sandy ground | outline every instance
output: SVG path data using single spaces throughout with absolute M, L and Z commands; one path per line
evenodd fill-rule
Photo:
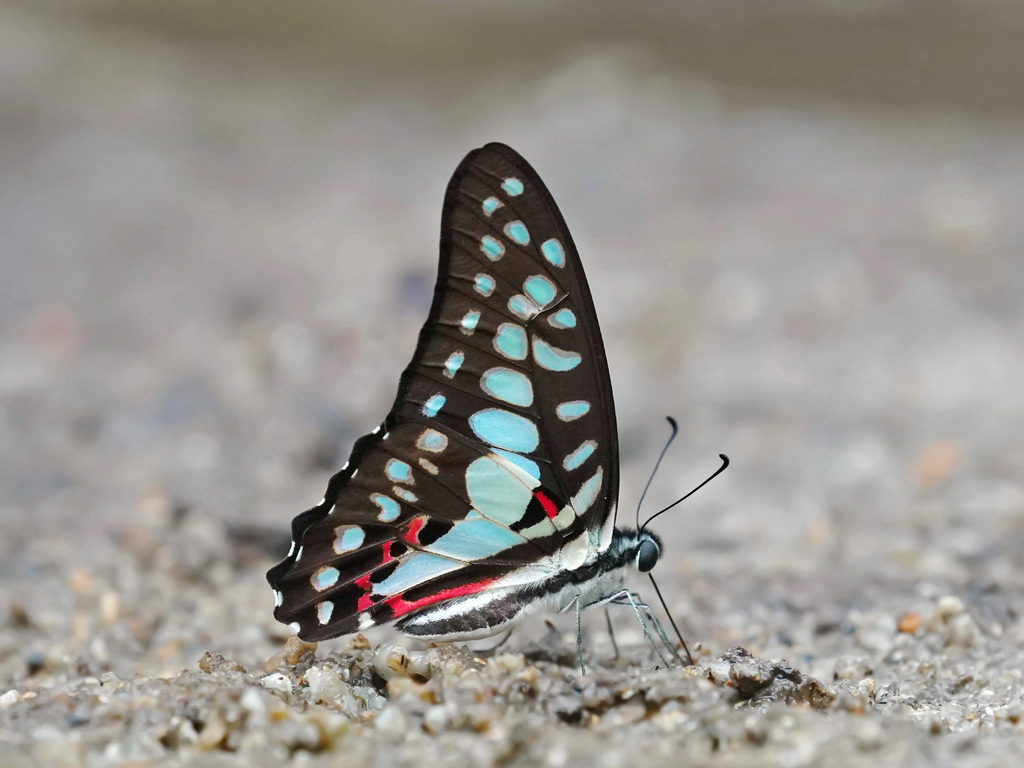
M 0 8 L 0 489 L 0 764 L 13 766 L 200 765 L 574 765 L 1017 766 L 1024 718 L 1021 647 L 1024 549 L 1024 304 L 1024 118 L 994 73 L 1013 47 L 993 45 L 986 60 L 953 50 L 949 57 L 977 64 L 977 91 L 924 66 L 941 60 L 941 35 L 918 40 L 921 70 L 837 71 L 827 55 L 806 81 L 778 82 L 799 63 L 780 58 L 776 70 L 747 58 L 762 27 L 675 18 L 679 39 L 733 40 L 729 71 L 697 71 L 598 25 L 571 38 L 529 15 L 490 33 L 491 16 L 433 23 L 454 53 L 439 64 L 376 17 L 302 27 L 266 21 L 120 14 L 113 3 L 86 3 L 73 19 L 30 4 Z M 696 667 L 662 669 L 629 614 L 614 616 L 622 656 L 616 659 L 599 613 L 585 624 L 590 674 L 574 669 L 572 620 L 536 620 L 499 651 L 405 644 L 386 632 L 302 648 L 273 619 L 264 573 L 286 548 L 290 517 L 317 501 L 354 440 L 385 414 L 430 302 L 442 190 L 464 153 L 492 139 L 512 144 L 534 164 L 557 197 L 583 255 L 608 349 L 620 424 L 624 516 L 628 519 L 665 435 L 663 415 L 675 414 L 683 430 L 650 494 L 651 510 L 688 490 L 729 453 L 734 466 L 658 526 L 668 546 L 658 580 L 698 659 Z M 855 17 L 795 9 L 802 24 L 851 35 L 841 50 L 874 50 L 863 39 L 913 2 Z M 517 58 L 515 44 L 544 26 L 544 51 Z M 971 27 L 1003 41 L 1014 26 Z

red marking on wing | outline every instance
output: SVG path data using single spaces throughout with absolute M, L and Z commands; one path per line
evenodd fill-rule
M 372 594 L 373 585 L 371 581 L 373 571 L 354 581 L 355 585 L 363 590 L 364 594 L 361 595 L 357 603 L 357 613 L 369 609 L 375 603 Z M 392 540 L 386 540 L 382 546 L 382 557 L 381 566 L 382 566 L 395 559 L 391 554 Z
M 419 545 L 418 535 L 425 523 L 423 516 L 412 519 L 403 535 L 403 539 L 408 543 L 414 545 Z
M 363 590 L 363 594 L 359 598 L 357 605 L 357 611 L 362 611 L 370 608 L 373 604 L 373 599 L 371 595 L 372 586 L 371 579 L 372 573 L 368 573 L 355 581 L 355 585 L 359 587 Z
M 495 579 L 487 579 L 481 581 L 447 589 L 414 601 L 405 601 L 401 595 L 394 596 L 384 601 L 393 610 L 393 618 L 397 618 L 420 608 L 449 599 L 474 594 L 482 590 Z
M 535 496 L 542 506 L 544 510 L 550 519 L 554 519 L 558 513 L 558 509 L 555 503 L 539 490 L 535 492 Z

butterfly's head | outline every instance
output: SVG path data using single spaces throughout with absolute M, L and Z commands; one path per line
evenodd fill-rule
M 658 537 L 646 530 L 641 530 L 637 535 L 637 544 L 634 562 L 636 568 L 642 573 L 646 573 L 651 571 L 657 563 L 661 553 L 661 542 Z
M 640 573 L 648 573 L 654 568 L 660 558 L 663 546 L 660 537 L 646 529 L 636 531 L 632 529 L 616 529 L 612 545 L 609 549 L 612 557 L 620 567 L 631 563 Z

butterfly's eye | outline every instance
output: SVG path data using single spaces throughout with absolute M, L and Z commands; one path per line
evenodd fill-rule
M 656 564 L 660 554 L 660 550 L 656 542 L 652 539 L 644 539 L 640 543 L 637 553 L 636 560 L 636 567 L 641 572 L 648 572 L 652 570 Z

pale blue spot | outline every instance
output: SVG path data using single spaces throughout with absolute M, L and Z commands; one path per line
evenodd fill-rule
M 445 363 L 445 368 L 444 375 L 449 379 L 453 378 L 465 360 L 465 355 L 460 351 L 450 354 Z
M 520 520 L 532 498 L 532 490 L 511 472 L 493 459 L 486 457 L 482 457 L 473 461 L 466 470 L 466 487 L 470 502 L 475 510 L 488 519 L 509 526 Z
M 581 361 L 581 357 L 578 353 L 561 349 L 551 346 L 538 337 L 533 337 L 533 355 L 536 362 L 542 367 L 548 370 L 562 372 L 574 369 Z
M 500 449 L 494 449 L 493 452 L 521 469 L 539 483 L 540 479 L 540 470 L 538 464 L 532 460 L 513 452 Z
M 572 421 L 588 413 L 591 407 L 589 402 L 582 400 L 576 401 L 569 401 L 561 403 L 556 407 L 556 414 L 561 421 Z
M 603 476 L 603 469 L 599 467 L 596 473 L 582 484 L 579 491 L 571 498 L 571 505 L 577 516 L 582 517 L 597 499 L 601 487 Z
M 392 595 L 399 594 L 417 585 L 447 573 L 462 568 L 464 564 L 450 559 L 422 552 L 415 552 L 405 558 L 389 577 L 374 586 L 373 592 L 378 595 Z
M 440 394 L 435 394 L 429 398 L 424 404 L 421 412 L 428 417 L 435 417 L 440 410 L 444 405 L 446 401 L 446 397 Z
M 495 280 L 491 276 L 483 274 L 478 274 L 475 279 L 475 290 L 482 295 L 486 297 L 492 294 L 496 286 Z
M 483 201 L 482 205 L 482 209 L 485 215 L 489 217 L 497 208 L 502 206 L 503 204 L 496 196 L 490 196 Z
M 314 575 L 312 581 L 314 588 L 318 591 L 322 591 L 335 585 L 339 579 L 340 573 L 335 567 L 325 567 L 317 571 Z
M 528 320 L 538 313 L 539 309 L 532 301 L 522 294 L 517 294 L 510 298 L 508 304 L 508 308 L 517 316 L 524 320 Z
M 411 483 L 413 482 L 411 465 L 397 459 L 391 459 L 386 463 L 385 471 L 389 478 L 394 482 Z
M 571 453 L 566 456 L 563 462 L 563 467 L 567 470 L 574 470 L 580 467 L 593 454 L 597 446 L 597 442 L 590 440 L 585 441 Z
M 526 542 L 527 540 L 507 527 L 485 519 L 457 521 L 450 530 L 426 548 L 430 551 L 463 561 L 474 561 L 493 556 L 509 548 Z
M 398 518 L 400 514 L 400 508 L 397 502 L 383 494 L 376 493 L 371 495 L 370 499 L 381 510 L 377 517 L 380 522 L 392 522 Z
M 436 475 L 439 473 L 439 469 L 436 464 L 422 457 L 418 459 L 419 465 L 424 469 L 431 474 Z
M 392 491 L 395 495 L 409 503 L 415 503 L 418 501 L 418 497 L 410 491 L 404 488 L 397 486 L 393 486 Z
M 516 324 L 510 323 L 502 323 L 497 329 L 493 343 L 495 347 L 504 357 L 515 360 L 524 360 L 527 355 L 527 336 L 524 328 Z
M 476 310 L 469 310 L 460 322 L 464 333 L 470 334 L 475 330 L 480 318 L 480 312 Z
M 499 260 L 504 253 L 504 245 L 495 238 L 489 235 L 484 235 L 481 240 L 481 249 L 485 255 L 493 261 Z
M 336 554 L 343 554 L 358 549 L 362 544 L 365 538 L 365 533 L 361 527 L 354 525 L 343 525 L 335 528 L 335 532 L 336 538 L 333 547 Z
M 318 620 L 321 625 L 326 625 L 330 621 L 333 611 L 334 606 L 333 602 L 327 601 L 317 604 L 317 612 Z
M 523 193 L 524 189 L 522 182 L 518 179 L 514 177 L 510 177 L 505 179 L 502 185 L 502 189 L 510 196 L 517 196 Z
M 513 241 L 520 245 L 525 245 L 529 243 L 530 239 L 529 233 L 523 222 L 516 220 L 505 225 L 504 230 L 505 234 Z
M 544 307 L 552 301 L 556 294 L 557 290 L 553 283 L 545 277 L 540 275 L 528 278 L 524 283 L 524 292 L 529 295 L 540 308 Z
M 493 446 L 523 453 L 533 452 L 539 445 L 539 434 L 536 425 L 525 417 L 500 409 L 492 409 L 479 410 L 469 418 L 470 427 L 479 439 Z
M 520 372 L 505 368 L 491 368 L 481 376 L 481 388 L 488 394 L 509 404 L 525 407 L 532 404 L 534 397 L 533 388 L 529 378 Z
M 569 308 L 563 308 L 548 317 L 548 321 L 551 326 L 558 329 L 565 329 L 575 327 L 577 322 L 575 314 Z
M 444 451 L 448 445 L 448 440 L 447 436 L 433 429 L 427 429 L 419 437 L 416 444 L 419 449 L 431 452 L 438 453 Z
M 560 242 L 556 239 L 552 238 L 544 242 L 541 246 L 541 250 L 546 259 L 553 265 L 559 267 L 563 267 L 565 263 L 565 255 L 564 250 Z

